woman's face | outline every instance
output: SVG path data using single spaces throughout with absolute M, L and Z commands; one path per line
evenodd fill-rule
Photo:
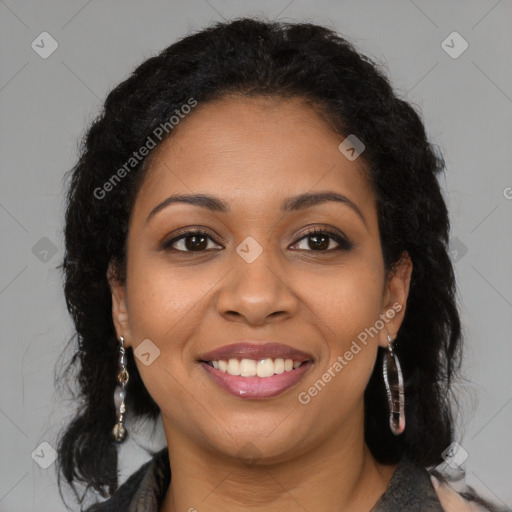
M 147 390 L 161 409 L 168 445 L 183 443 L 227 457 L 260 457 L 264 460 L 287 460 L 330 439 L 350 442 L 363 436 L 363 394 L 374 365 L 378 345 L 387 347 L 387 332 L 394 339 L 403 318 L 411 268 L 407 259 L 390 279 L 386 280 L 380 243 L 375 198 L 366 179 L 362 158 L 350 159 L 338 148 L 344 137 L 335 134 L 313 110 L 298 99 L 241 98 L 220 100 L 196 107 L 158 150 L 139 192 L 129 221 L 127 279 L 124 285 L 111 279 L 114 320 L 117 332 L 135 351 L 137 366 Z M 200 201 L 176 201 L 160 206 L 171 196 L 209 196 Z M 305 364 L 293 370 L 286 359 Z M 203 234 L 187 234 L 191 230 L 200 230 Z

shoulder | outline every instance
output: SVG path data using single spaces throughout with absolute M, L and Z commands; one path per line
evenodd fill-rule
M 85 512 L 118 512 L 121 510 L 128 512 L 140 510 L 139 506 L 148 511 L 158 510 L 158 506 L 161 502 L 166 491 L 170 480 L 170 471 L 167 447 L 154 454 L 150 460 L 145 463 L 122 484 L 109 499 L 100 503 L 97 503 L 86 509 Z
M 431 481 L 442 507 L 445 512 L 500 512 L 505 509 L 499 509 L 494 505 L 476 495 L 472 489 L 468 487 L 467 492 L 461 493 L 450 487 L 449 483 L 440 481 L 433 475 L 431 475 Z
M 386 491 L 381 497 L 371 512 L 394 512 L 398 511 L 405 512 L 512 512 L 503 510 L 476 494 L 471 487 L 463 485 L 460 492 L 451 487 L 445 475 L 428 469 L 407 457 L 403 456 L 396 468 Z
M 100 503 L 96 503 L 85 510 L 85 512 L 113 512 L 117 510 L 129 510 L 128 508 L 133 499 L 134 495 L 139 488 L 142 481 L 147 472 L 150 462 L 143 465 L 124 482 L 109 499 Z

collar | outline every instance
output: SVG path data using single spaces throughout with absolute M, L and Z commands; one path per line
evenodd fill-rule
M 162 503 L 169 485 L 171 476 L 167 446 L 153 455 L 152 459 L 143 465 L 106 501 L 89 508 L 86 512 L 118 512 L 122 510 L 126 512 L 158 512 Z M 429 474 L 426 469 L 404 457 L 402 457 L 385 491 L 370 512 L 444 512 L 431 482 Z

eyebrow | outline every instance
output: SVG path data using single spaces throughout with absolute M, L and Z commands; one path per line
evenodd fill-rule
M 326 202 L 337 202 L 349 206 L 362 220 L 365 225 L 367 225 L 366 220 L 358 206 L 344 195 L 330 191 L 322 191 L 313 193 L 305 193 L 290 197 L 282 201 L 280 209 L 284 212 L 288 212 L 306 209 Z M 228 204 L 219 197 L 202 194 L 192 194 L 188 195 L 180 194 L 170 196 L 160 203 L 151 211 L 146 219 L 146 224 L 160 211 L 172 204 L 181 203 L 189 204 L 205 208 L 211 211 L 225 213 L 231 212 Z

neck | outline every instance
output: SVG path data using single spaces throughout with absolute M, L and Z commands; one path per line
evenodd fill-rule
M 378 463 L 371 454 L 360 433 L 363 429 L 352 429 L 353 435 L 347 436 L 345 432 L 331 436 L 311 450 L 277 463 L 265 463 L 263 459 L 252 464 L 243 464 L 239 459 L 220 456 L 200 447 L 185 436 L 180 436 L 178 432 L 166 430 L 172 477 L 160 512 L 197 511 L 206 512 L 222 510 L 233 512 L 246 511 L 250 503 L 251 512 L 281 512 L 287 508 L 291 510 L 349 510 L 353 512 L 369 512 L 386 489 L 397 465 L 388 466 Z

